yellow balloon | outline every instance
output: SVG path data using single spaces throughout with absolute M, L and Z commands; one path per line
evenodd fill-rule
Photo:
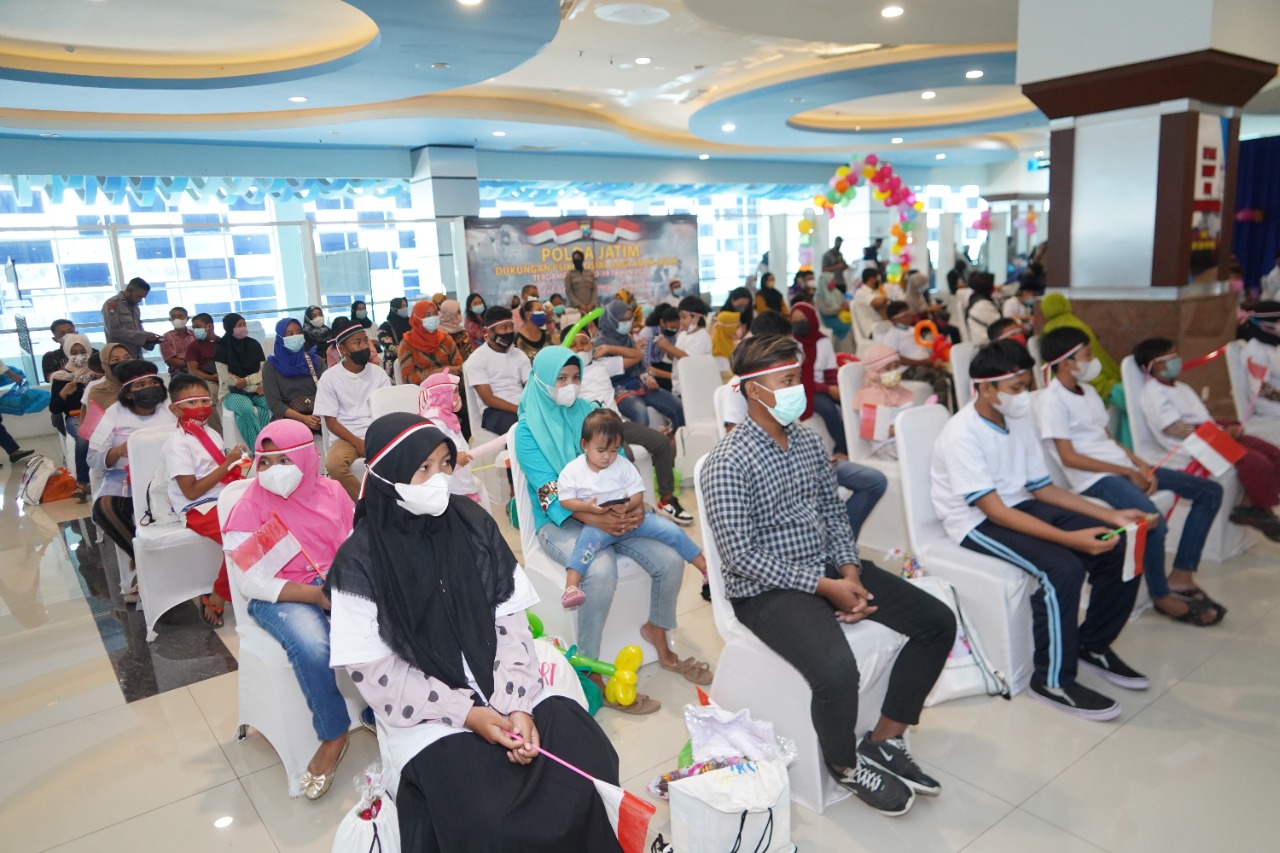
M 823 207 L 827 202 L 825 196 L 821 195 L 816 195 L 813 199 L 815 206 L 819 207 Z
M 613 678 L 623 684 L 629 684 L 633 685 L 637 683 L 637 673 L 631 670 L 619 669 L 615 671 Z
M 840 166 L 835 173 L 838 178 L 843 179 L 850 174 L 850 168 L 847 166 Z
M 628 706 L 634 703 L 637 693 L 635 686 L 621 683 L 615 680 L 611 680 L 606 687 L 606 699 L 617 704 L 624 706 Z
M 918 201 L 913 204 L 914 209 L 917 211 L 924 211 L 924 204 L 922 201 Z
M 807 219 L 801 219 L 798 224 L 798 229 L 801 234 L 809 234 L 813 229 L 813 223 Z
M 874 176 L 876 172 L 876 168 L 872 166 L 868 165 L 863 167 L 862 174 L 864 177 L 869 179 Z
M 888 197 L 888 193 L 880 190 L 873 191 L 873 196 L 876 201 L 884 201 Z
M 847 324 L 851 323 L 851 316 L 850 312 L 846 310 L 842 310 L 837 314 L 838 320 L 842 323 Z
M 643 664 L 643 650 L 637 645 L 633 644 L 624 647 L 615 658 L 615 668 L 620 669 L 628 670 L 635 672 Z

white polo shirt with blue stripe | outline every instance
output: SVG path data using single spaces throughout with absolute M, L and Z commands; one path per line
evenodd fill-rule
M 980 416 L 972 401 L 949 420 L 936 441 L 931 470 L 933 504 L 948 537 L 958 544 L 987 517 L 974 503 L 984 496 L 995 491 L 1006 506 L 1013 506 L 1031 499 L 1033 492 L 1051 483 L 1038 433 L 1030 418 L 1007 418 L 1004 428 Z

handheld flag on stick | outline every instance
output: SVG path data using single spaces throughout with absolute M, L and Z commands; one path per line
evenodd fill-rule
M 1256 384 L 1257 386 L 1253 393 L 1247 410 L 1242 420 L 1247 422 L 1252 414 L 1263 389 L 1269 370 L 1268 365 L 1256 362 L 1252 359 L 1245 359 L 1251 385 Z
M 1212 422 L 1206 422 L 1199 425 L 1193 434 L 1184 439 L 1182 446 L 1194 460 L 1204 467 L 1214 477 L 1220 477 L 1230 470 L 1246 453 L 1245 449 L 1222 429 Z
M 301 553 L 313 567 L 317 566 L 306 553 L 300 542 L 296 539 L 277 515 L 273 513 L 271 517 L 262 527 L 255 531 L 240 545 L 231 551 L 231 557 L 236 566 L 259 582 L 270 581 L 282 569 Z
M 103 408 L 95 403 L 89 402 L 85 408 L 78 431 L 79 434 L 86 439 L 90 439 L 106 411 Z
M 864 404 L 861 408 L 860 431 L 860 437 L 865 440 L 872 441 L 885 441 L 889 439 L 893 421 L 898 409 L 891 406 L 881 406 L 870 404 Z

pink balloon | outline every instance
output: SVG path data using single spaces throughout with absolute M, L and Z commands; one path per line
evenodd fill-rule
M 864 159 L 864 163 L 867 165 L 874 166 L 879 162 L 879 158 L 876 154 L 872 153 L 867 155 Z
M 889 186 L 892 190 L 898 190 L 902 185 L 901 178 L 897 176 L 893 176 L 888 182 Z
M 826 210 L 829 219 L 833 219 L 835 215 L 835 211 L 834 207 L 827 207 Z

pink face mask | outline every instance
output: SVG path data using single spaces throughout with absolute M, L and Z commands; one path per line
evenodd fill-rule
M 248 335 L 248 331 L 247 326 L 238 326 L 233 329 L 232 335 L 236 339 L 245 339 Z

